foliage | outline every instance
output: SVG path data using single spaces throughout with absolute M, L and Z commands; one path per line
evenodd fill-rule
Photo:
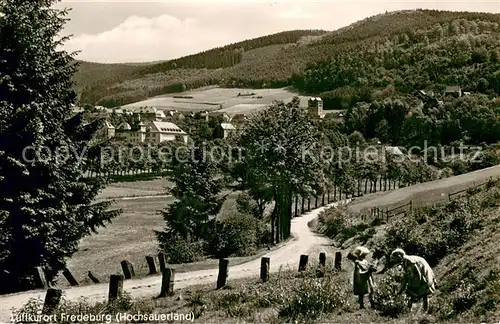
M 221 208 L 225 197 L 220 198 L 223 183 L 218 174 L 218 167 L 211 156 L 207 154 L 210 148 L 201 144 L 185 148 L 185 155 L 179 154 L 173 158 L 168 175 L 169 180 L 173 182 L 175 186 L 171 191 L 172 195 L 178 199 L 161 212 L 166 223 L 165 230 L 156 234 L 161 245 L 165 245 L 166 250 L 169 249 L 168 243 L 171 238 L 178 237 L 189 243 L 207 239 L 212 231 L 216 218 Z
M 323 280 L 308 278 L 302 281 L 294 287 L 293 293 L 286 297 L 279 309 L 279 317 L 287 318 L 288 322 L 292 321 L 315 320 L 325 313 L 340 312 L 349 305 L 350 295 L 346 289 L 334 282 L 329 275 Z
M 458 248 L 468 240 L 474 231 L 481 227 L 482 223 L 479 203 L 473 198 L 466 200 L 455 200 L 447 204 L 446 208 L 441 208 L 437 206 L 419 209 L 412 213 L 407 217 L 403 219 L 399 219 L 390 224 L 387 230 L 383 244 L 386 254 L 397 248 L 401 248 L 409 254 L 419 255 L 427 260 L 432 267 L 436 265 L 442 258 L 452 251 Z
M 377 280 L 377 286 L 372 296 L 375 309 L 379 312 L 380 315 L 395 318 L 399 317 L 408 312 L 408 302 L 409 298 L 404 294 L 398 294 L 401 288 L 401 284 L 403 277 L 402 270 L 390 269 L 386 275 L 382 278 Z
M 67 324 L 74 323 L 70 320 L 71 316 L 86 315 L 92 315 L 99 319 L 103 320 L 99 322 L 106 322 L 111 316 L 111 314 L 127 311 L 134 311 L 136 308 L 129 293 L 123 291 L 122 295 L 111 303 L 92 301 L 86 298 L 82 298 L 77 301 L 72 301 L 68 300 L 63 296 L 60 303 L 53 313 L 53 318 L 56 319 L 55 323 Z M 12 316 L 18 316 L 18 318 L 35 318 L 42 313 L 44 302 L 41 298 L 32 298 L 20 308 L 14 310 Z M 90 319 L 87 321 L 83 321 L 80 323 L 92 323 L 96 321 Z
M 275 209 L 273 213 L 276 223 L 276 242 L 288 238 L 290 233 L 292 197 L 298 193 L 311 192 L 313 188 L 321 188 L 326 181 L 324 173 L 324 165 L 320 159 L 317 148 L 316 129 L 310 121 L 306 111 L 298 108 L 300 100 L 296 97 L 290 103 L 276 102 L 264 112 L 258 114 L 250 120 L 239 140 L 239 146 L 243 148 L 245 153 L 242 171 L 246 179 L 250 179 L 247 183 L 253 192 L 260 193 L 267 188 L 273 188 L 273 198 L 275 202 Z
M 259 246 L 259 245 L 258 228 L 262 226 L 259 220 L 250 215 L 234 215 L 216 223 L 208 244 L 209 249 L 208 252 L 218 258 L 223 258 L 231 256 L 245 256 L 254 254 Z
M 491 94 L 500 92 L 498 68 L 500 50 L 497 41 L 499 31 L 498 19 L 494 14 L 424 10 L 408 10 L 377 15 L 330 33 L 319 31 L 293 31 L 271 35 L 248 41 L 253 45 L 248 47 L 241 43 L 182 58 L 174 65 L 172 61 L 138 67 L 132 72 L 120 67 L 107 80 L 85 88 L 82 94 L 82 102 L 95 103 L 125 104 L 168 92 L 183 90 L 182 85 L 187 89 L 216 84 L 228 87 L 243 87 L 256 88 L 293 86 L 302 92 L 325 96 L 325 109 L 344 109 L 359 102 L 370 102 L 374 99 L 382 100 L 395 94 L 406 94 L 422 89 L 441 93 L 447 85 L 461 85 L 463 90 Z M 317 39 L 305 43 L 302 37 L 310 35 Z M 207 57 L 217 55 L 217 60 L 209 61 Z M 236 51 L 243 46 L 245 51 Z
M 437 298 L 436 302 L 430 311 L 443 320 L 452 320 L 465 313 L 469 313 L 474 317 L 487 316 L 497 309 L 497 306 L 500 301 L 500 273 L 498 266 L 488 271 L 483 271 L 473 264 L 469 264 L 452 275 L 444 277 L 440 286 L 441 291 Z
M 298 42 L 304 36 L 314 36 L 326 33 L 320 30 L 296 30 L 283 32 L 262 37 L 247 40 L 169 61 L 149 64 L 142 66 L 113 65 L 95 64 L 85 62 L 75 79 L 79 81 L 78 88 L 82 89 L 81 102 L 94 103 L 99 102 L 107 106 L 122 105 L 147 98 L 153 96 L 167 93 L 180 92 L 208 85 L 212 85 L 223 82 L 229 85 L 237 86 L 239 82 L 245 82 L 243 77 L 248 69 L 253 70 L 252 61 L 261 59 L 260 55 L 254 57 L 255 51 L 265 48 L 278 46 L 281 50 L 285 44 Z M 136 85 L 143 82 L 144 78 L 154 82 L 154 86 L 145 91 Z M 233 77 L 225 79 L 220 74 L 220 70 L 234 69 L 238 70 Z M 139 81 L 131 87 L 129 81 Z M 253 82 L 262 86 L 262 81 Z M 275 56 L 279 52 L 271 50 Z M 114 69 L 113 73 L 108 73 Z
M 77 68 L 70 54 L 56 49 L 67 39 L 58 37 L 66 20 L 66 11 L 51 8 L 53 1 L 23 2 L 10 1 L 1 2 L 0 35 L 0 128 L 0 225 L 2 232 L 0 239 L 0 270 L 1 292 L 12 292 L 33 287 L 33 269 L 40 265 L 45 271 L 48 280 L 53 281 L 57 273 L 65 267 L 65 259 L 71 257 L 77 250 L 78 242 L 85 236 L 89 235 L 117 215 L 120 211 L 108 211 L 109 203 L 94 203 L 96 197 L 105 184 L 103 178 L 85 179 L 84 175 L 88 168 L 88 162 L 99 155 L 99 147 L 90 142 L 97 129 L 96 123 L 84 125 L 82 114 L 70 117 L 71 106 L 77 97 L 72 88 L 72 76 Z
M 199 261 L 203 259 L 206 254 L 205 253 L 207 246 L 206 242 L 202 240 L 192 241 L 188 241 L 178 236 L 168 236 L 164 235 L 159 238 L 159 245 L 162 251 L 165 255 L 168 263 L 174 264 L 189 263 Z
M 325 272 L 327 275 L 322 279 L 317 279 L 316 267 L 313 266 L 298 277 L 294 271 L 288 270 L 281 271 L 277 274 L 271 274 L 269 281 L 265 283 L 248 280 L 235 286 L 226 286 L 223 290 L 213 291 L 208 291 L 201 290 L 194 293 L 189 299 L 187 304 L 195 314 L 201 315 L 212 311 L 223 314 L 228 317 L 254 322 L 258 321 L 257 315 L 259 311 L 271 310 L 271 316 L 259 319 L 264 322 L 298 322 L 317 321 L 322 315 L 330 313 L 341 314 L 349 311 L 351 297 L 350 292 L 343 285 L 345 278 L 328 265 Z
M 326 209 L 319 214 L 317 227 L 317 231 L 333 239 L 337 242 L 341 243 L 360 234 L 371 226 L 365 222 L 360 221 L 358 216 L 349 212 L 346 206 L 342 206 L 338 207 L 333 207 Z

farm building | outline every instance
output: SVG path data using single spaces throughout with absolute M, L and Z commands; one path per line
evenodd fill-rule
M 220 123 L 214 130 L 214 137 L 217 138 L 227 138 L 237 131 L 237 128 L 233 125 L 230 123 Z

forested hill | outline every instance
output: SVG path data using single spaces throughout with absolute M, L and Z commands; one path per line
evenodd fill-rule
M 138 79 L 141 83 L 141 78 L 158 73 L 163 74 L 168 87 L 171 83 L 175 92 L 179 89 L 178 85 L 184 78 L 197 79 L 195 70 L 227 68 L 242 62 L 243 58 L 243 52 L 273 45 L 296 43 L 305 37 L 314 37 L 328 32 L 320 30 L 296 30 L 277 33 L 215 48 L 195 54 L 168 61 L 137 64 L 104 64 L 79 61 L 80 68 L 75 77 L 77 91 L 83 91 L 82 102 L 87 103 L 95 103 L 104 96 L 116 95 L 120 98 L 124 97 L 119 95 L 124 89 L 109 89 L 107 88 L 124 81 Z M 146 93 L 140 93 L 132 90 L 121 103 L 126 102 L 132 102 L 136 96 L 143 98 Z M 144 84 L 154 92 L 163 93 L 172 92 L 172 90 L 157 89 L 157 84 L 153 84 L 148 80 Z M 215 84 L 214 80 L 210 80 L 209 84 Z
M 292 85 L 303 93 L 322 94 L 327 97 L 327 104 L 331 109 L 353 104 L 357 101 L 367 101 L 374 96 L 386 96 L 397 93 L 407 93 L 420 89 L 440 91 L 448 85 L 461 85 L 464 91 L 477 91 L 489 94 L 500 93 L 500 43 L 500 15 L 496 14 L 423 10 L 390 12 L 369 18 L 333 32 L 315 31 L 291 31 L 259 38 L 208 51 L 168 62 L 137 67 L 119 68 L 115 74 L 111 68 L 106 73 L 106 78 L 95 76 L 97 82 L 90 87 L 92 77 L 84 81 L 85 87 L 80 100 L 86 103 L 97 103 L 112 106 L 143 100 L 151 96 L 216 84 L 228 87 L 279 87 Z M 80 75 L 86 73 L 83 66 Z

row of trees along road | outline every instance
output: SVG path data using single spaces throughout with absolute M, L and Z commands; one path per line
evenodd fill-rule
M 260 219 L 264 218 L 264 211 L 269 204 L 274 203 L 270 217 L 272 240 L 277 243 L 290 236 L 292 213 L 292 204 L 296 196 L 308 197 L 322 194 L 335 187 L 351 193 L 364 182 L 365 191 L 370 184 L 370 191 L 383 181 L 402 182 L 408 184 L 437 179 L 436 169 L 420 160 L 412 162 L 408 159 L 397 161 L 383 151 L 376 159 L 368 160 L 362 156 L 366 143 L 361 133 L 355 132 L 349 136 L 341 133 L 342 125 L 333 120 L 319 120 L 311 117 L 306 110 L 299 108 L 299 100 L 296 96 L 290 103 L 276 102 L 265 111 L 258 113 L 249 121 L 241 134 L 226 140 L 206 141 L 199 137 L 188 154 L 195 156 L 202 155 L 202 146 L 207 153 L 211 147 L 220 147 L 226 156 L 217 162 L 211 161 L 210 157 L 172 161 L 169 178 L 176 186 L 172 193 L 179 200 L 163 211 L 167 229 L 157 234 L 161 245 L 167 249 L 180 240 L 185 240 L 191 244 L 200 240 L 207 240 L 214 232 L 222 202 L 221 193 L 224 188 L 241 190 L 250 201 L 245 204 L 246 211 Z M 343 149 L 349 147 L 353 159 L 340 163 L 340 154 L 349 154 Z

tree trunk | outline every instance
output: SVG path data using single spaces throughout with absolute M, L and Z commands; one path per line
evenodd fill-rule
M 276 203 L 271 214 L 271 244 L 274 244 L 275 240 L 275 228 L 276 210 Z

